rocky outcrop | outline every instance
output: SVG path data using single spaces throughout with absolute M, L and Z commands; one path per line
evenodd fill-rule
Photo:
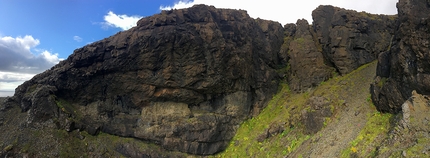
M 379 54 L 388 50 L 389 48 L 394 31 L 395 16 L 379 15 L 374 15 L 363 12 L 358 12 L 339 8 L 331 6 L 320 6 L 312 12 L 313 22 L 312 26 L 316 34 L 316 38 L 321 46 L 324 55 L 328 64 L 336 68 L 339 73 L 343 75 L 348 73 L 360 66 L 375 60 Z
M 412 89 L 421 94 L 430 94 L 430 51 L 429 47 L 430 31 L 429 32 L 430 24 L 430 1 L 404 0 L 400 0 L 397 5 L 398 11 L 398 21 L 396 25 L 397 29 L 391 50 L 380 55 L 379 58 L 377 76 L 374 83 L 371 88 L 372 99 L 379 111 L 396 113 L 401 111 L 403 102 L 411 96 Z
M 288 83 L 292 91 L 303 92 L 338 73 L 343 75 L 364 64 L 374 60 L 379 53 L 385 51 L 390 45 L 393 29 L 390 25 L 395 21 L 391 16 L 375 15 L 355 12 L 329 6 L 322 6 L 313 12 L 314 22 L 310 26 L 306 20 L 298 20 L 296 24 L 288 24 L 283 27 L 277 22 L 250 18 L 246 11 L 241 10 L 221 9 L 203 5 L 197 5 L 190 8 L 167 11 L 139 20 L 136 27 L 78 49 L 68 58 L 49 70 L 34 77 L 17 88 L 14 97 L 6 101 L 1 111 L 6 111 L 16 104 L 28 115 L 21 127 L 43 128 L 54 127 L 71 132 L 84 130 L 94 136 L 101 132 L 121 137 L 135 138 L 136 140 L 158 144 L 165 149 L 201 155 L 214 154 L 224 149 L 234 135 L 237 128 L 247 117 L 256 115 L 265 107 L 267 102 L 277 90 L 278 84 L 283 77 Z M 305 112 L 303 120 L 308 126 L 309 133 L 315 133 L 312 128 L 321 129 L 323 119 L 331 114 L 324 100 L 316 99 L 315 103 L 308 103 L 317 112 Z M 115 149 L 127 156 L 139 156 L 141 152 L 132 152 L 138 146 L 122 145 Z M 281 133 L 284 129 L 283 125 L 275 124 L 262 134 L 262 139 Z M 324 101 L 320 106 L 317 101 Z
M 218 9 L 203 5 L 197 5 L 187 9 L 164 11 L 157 15 L 141 19 L 134 28 L 78 49 L 66 60 L 18 87 L 13 98 L 15 103 L 19 104 L 23 111 L 29 111 L 29 122 L 35 123 L 55 119 L 57 126 L 68 130 L 81 129 L 93 134 L 101 132 L 119 136 L 136 138 L 156 143 L 167 149 L 202 155 L 214 154 L 224 149 L 235 133 L 237 126 L 252 113 L 257 114 L 276 91 L 279 79 L 275 69 L 283 64 L 279 54 L 283 40 L 283 27 L 278 23 L 259 19 L 255 20 L 249 17 L 245 10 Z
M 317 44 L 313 39 L 311 32 L 313 31 L 306 20 L 298 20 L 296 26 L 294 33 L 294 37 L 288 37 L 293 39 L 289 44 L 289 49 L 288 53 L 290 70 L 288 78 L 288 82 L 292 91 L 303 91 L 316 86 L 321 82 L 331 78 L 334 73 L 335 73 L 333 68 L 325 65 L 323 55 L 321 51 L 318 51 Z
M 428 157 L 430 153 L 430 146 L 429 148 L 430 140 L 430 126 L 428 126 L 430 123 L 429 115 L 430 113 L 430 100 L 429 96 L 419 94 L 414 90 L 413 90 L 410 98 L 405 101 L 401 106 L 401 111 L 395 121 L 395 125 L 389 133 L 390 138 L 387 138 L 379 148 L 379 157 L 387 157 L 391 155 L 395 155 L 397 153 L 402 153 L 403 157 Z
M 307 134 L 314 134 L 321 130 L 324 126 L 324 122 L 331 116 L 332 116 L 332 112 L 330 108 L 330 104 L 332 104 L 330 101 L 323 97 L 320 97 L 314 96 L 310 98 L 309 99 L 306 104 L 309 109 L 307 109 L 303 110 L 301 115 L 302 117 L 301 123 L 302 122 L 304 126 L 304 133 Z
M 390 46 L 394 33 L 394 24 L 397 16 L 379 15 L 374 15 L 363 12 L 358 12 L 339 8 L 331 6 L 320 6 L 312 12 L 313 22 L 310 27 L 306 20 L 298 20 L 296 24 L 288 24 L 284 26 L 284 43 L 281 48 L 280 56 L 282 60 L 287 60 L 288 65 L 286 78 L 292 91 L 299 92 L 305 91 L 332 77 L 337 74 L 344 75 L 367 63 L 375 60 L 379 54 L 388 50 Z

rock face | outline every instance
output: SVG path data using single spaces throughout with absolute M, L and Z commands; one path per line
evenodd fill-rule
M 39 122 L 55 118 L 59 127 L 71 130 L 78 129 L 85 130 L 92 134 L 100 132 L 126 137 L 131 137 L 157 143 L 167 149 L 202 155 L 213 154 L 224 149 L 235 133 L 237 126 L 252 113 L 257 113 L 277 90 L 279 78 L 275 68 L 283 63 L 279 54 L 283 40 L 283 27 L 278 23 L 259 19 L 255 20 L 249 17 L 246 11 L 222 9 L 201 5 L 197 5 L 188 9 L 164 11 L 160 14 L 141 19 L 134 28 L 78 49 L 66 60 L 47 71 L 34 77 L 17 88 L 14 99 L 21 107 L 23 111 L 29 111 L 30 122 Z
M 331 116 L 332 114 L 330 107 L 331 102 L 326 99 L 327 98 L 321 97 L 315 97 L 316 96 L 309 98 L 309 99 L 306 104 L 309 108 L 310 106 L 310 110 L 303 110 L 302 113 L 302 124 L 303 122 L 305 128 L 304 133 L 309 134 L 314 134 L 321 130 L 322 129 L 324 125 L 324 121 L 326 121 L 326 118 Z
M 430 140 L 430 126 L 428 126 L 430 123 L 429 115 L 430 113 L 430 100 L 429 96 L 419 94 L 414 90 L 413 90 L 410 98 L 405 101 L 401 106 L 401 113 L 396 120 L 394 128 L 388 133 L 390 137 L 386 139 L 380 147 L 378 152 L 380 157 L 387 157 L 396 153 L 403 151 L 404 155 L 406 150 L 409 151 L 407 156 L 416 157 L 427 157 L 430 153 L 430 146 L 429 148 Z
M 375 82 L 371 87 L 372 99 L 375 104 L 380 111 L 396 113 L 401 111 L 403 102 L 411 96 L 412 90 L 416 90 L 418 93 L 426 95 L 430 94 L 430 51 L 429 47 L 430 31 L 430 1 L 406 0 L 400 0 L 397 5 L 398 11 L 398 16 L 397 29 L 391 50 L 384 53 L 379 56 L 377 75 Z
M 277 22 L 250 18 L 246 11 L 241 10 L 219 9 L 209 6 L 197 5 L 187 9 L 163 11 L 159 14 L 141 19 L 133 28 L 76 50 L 72 55 L 49 70 L 34 77 L 17 88 L 14 97 L 6 101 L 4 107 L 19 106 L 23 112 L 28 112 L 24 127 L 53 126 L 71 132 L 84 130 L 93 136 L 101 132 L 116 136 L 134 138 L 159 145 L 166 149 L 201 155 L 213 154 L 223 150 L 234 135 L 238 125 L 250 116 L 256 115 L 265 107 L 267 102 L 277 90 L 278 84 L 283 78 L 289 83 L 292 91 L 302 92 L 317 85 L 338 73 L 343 75 L 366 63 L 375 59 L 379 53 L 385 51 L 390 45 L 393 30 L 391 26 L 395 19 L 388 16 L 354 12 L 330 6 L 321 6 L 313 12 L 314 23 L 311 27 L 306 20 L 298 20 L 296 24 L 288 24 L 283 27 Z M 314 133 L 312 123 L 328 115 L 326 104 L 308 103 L 317 113 L 306 113 L 304 120 L 308 121 L 310 133 Z M 272 125 L 262 137 L 267 137 L 282 132 L 282 125 Z M 129 155 L 138 155 L 143 153 L 129 153 L 135 148 L 125 145 L 117 149 Z M 319 121 L 317 128 L 322 128 Z
M 312 12 L 313 22 L 311 27 L 306 20 L 298 20 L 296 24 L 288 24 L 284 26 L 285 34 L 284 43 L 281 49 L 281 59 L 288 61 L 288 71 L 287 80 L 292 91 L 301 92 L 316 86 L 321 82 L 326 80 L 337 74 L 344 75 L 354 70 L 360 66 L 375 60 L 379 54 L 386 51 L 390 46 L 392 38 L 394 34 L 394 24 L 397 16 L 379 15 L 374 15 L 363 12 L 358 12 L 339 8 L 331 6 L 320 6 Z
M 335 73 L 333 68 L 325 65 L 323 55 L 321 51 L 318 51 L 317 44 L 313 39 L 311 32 L 313 32 L 311 28 L 306 20 L 298 20 L 295 28 L 294 37 L 288 37 L 293 38 L 289 45 L 289 51 L 288 51 L 290 70 L 288 82 L 290 86 L 293 91 L 303 91 L 316 86 L 322 81 L 329 79 Z
M 386 51 L 389 47 L 394 31 L 395 16 L 379 15 L 374 15 L 363 12 L 358 12 L 339 8 L 331 6 L 320 6 L 312 12 L 313 22 L 313 27 L 316 33 L 316 38 L 321 46 L 324 55 L 328 63 L 336 69 L 341 75 L 348 73 L 362 65 L 375 60 L 379 54 Z

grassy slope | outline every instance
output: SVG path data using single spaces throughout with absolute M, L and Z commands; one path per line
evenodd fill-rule
M 367 157 L 375 155 L 376 148 L 385 137 L 389 127 L 389 121 L 392 116 L 391 114 L 381 114 L 377 112 L 370 99 L 369 86 L 373 79 L 375 72 L 376 62 L 374 62 L 363 66 L 348 75 L 342 76 L 338 76 L 305 93 L 299 94 L 294 94 L 289 91 L 287 84 L 281 84 L 281 89 L 273 98 L 265 109 L 258 116 L 244 122 L 239 128 L 237 133 L 226 150 L 214 157 L 310 157 L 320 156 L 323 157 L 348 157 L 352 156 Z M 328 99 L 331 103 L 331 108 L 334 113 L 332 117 L 326 119 L 323 129 L 314 135 L 307 135 L 303 134 L 303 126 L 300 122 L 301 115 L 301 111 L 309 108 L 304 103 L 312 96 L 322 96 Z M 257 142 L 257 137 L 267 129 L 272 123 L 283 124 L 287 127 L 284 132 L 269 138 L 262 142 Z

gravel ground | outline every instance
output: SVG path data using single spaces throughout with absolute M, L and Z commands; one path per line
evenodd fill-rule
M 292 157 L 297 157 L 300 155 L 304 157 L 318 157 L 323 158 L 340 157 L 341 151 L 348 147 L 350 142 L 356 138 L 361 130 L 367 122 L 367 115 L 376 111 L 375 109 L 371 107 L 369 100 L 369 88 L 375 75 L 376 67 L 376 61 L 367 67 L 353 75 L 355 76 L 350 78 L 345 82 L 335 83 L 340 86 L 338 94 L 339 94 L 339 98 L 345 99 L 345 104 L 338 108 L 336 114 L 332 117 L 332 121 L 327 124 L 327 126 L 317 133 L 310 139 L 302 144 L 295 153 L 291 154 Z M 332 82 L 327 84 L 333 84 Z

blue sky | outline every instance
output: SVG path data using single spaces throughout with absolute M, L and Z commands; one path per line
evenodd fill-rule
M 40 44 L 37 47 L 41 49 L 46 49 L 52 53 L 58 53 L 60 58 L 65 58 L 76 48 L 81 47 L 90 42 L 96 41 L 110 36 L 121 30 L 121 28 L 101 28 L 104 21 L 104 17 L 110 11 L 119 15 L 125 14 L 125 15 L 149 16 L 159 12 L 160 5 L 172 5 L 175 0 L 153 1 L 131 0 L 105 0 L 101 1 L 95 0 L 39 0 L 35 1 L 21 0 L 0 0 L 0 35 L 13 37 L 29 35 L 40 40 Z M 78 41 L 72 37 L 78 36 Z
M 382 0 L 378 1 L 370 0 L 303 0 L 299 1 L 259 0 L 252 1 L 246 0 L 162 0 L 41 0 L 0 0 L 0 96 L 12 95 L 15 88 L 38 73 L 50 68 L 61 60 L 66 59 L 76 49 L 84 46 L 89 43 L 103 39 L 115 34 L 119 31 L 126 30 L 135 25 L 138 19 L 158 13 L 163 9 L 180 8 L 190 7 L 195 4 L 204 4 L 213 5 L 218 8 L 246 9 L 251 17 L 277 21 L 283 24 L 290 23 L 295 23 L 297 19 L 305 18 L 311 23 L 311 11 L 322 4 L 328 4 L 350 9 L 380 14 L 396 14 L 395 4 L 398 0 Z

